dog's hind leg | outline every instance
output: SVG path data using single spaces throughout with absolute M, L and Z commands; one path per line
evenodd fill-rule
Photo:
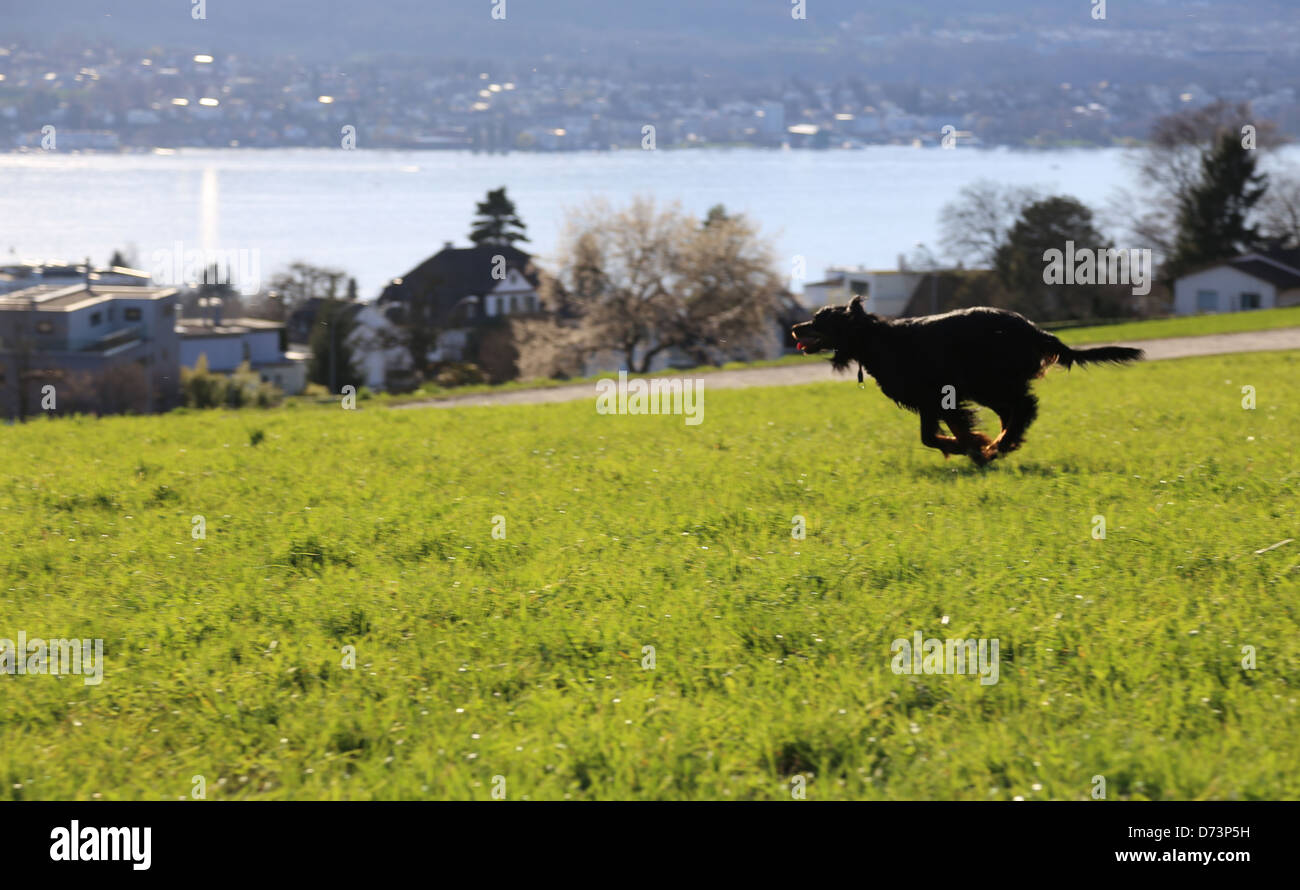
M 986 456 L 991 458 L 1000 453 L 1001 445 L 1007 434 L 1008 428 L 1014 423 L 1014 399 L 1000 400 L 991 403 L 987 406 L 995 412 L 999 419 L 1001 426 L 1001 430 L 985 449 Z
M 1003 418 L 1004 428 L 997 441 L 997 449 L 999 453 L 1007 453 L 1018 449 L 1023 443 L 1025 432 L 1037 417 L 1038 401 L 1035 395 L 1027 391 L 1013 401 L 1007 414 L 998 413 Z
M 925 446 L 937 449 L 944 453 L 945 457 L 952 454 L 962 454 L 966 450 L 955 437 L 939 435 L 939 416 L 937 412 L 923 410 L 920 414 L 920 425 L 921 441 Z

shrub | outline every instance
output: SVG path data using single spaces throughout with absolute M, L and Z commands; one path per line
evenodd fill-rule
M 481 369 L 476 364 L 448 362 L 442 365 L 436 373 L 434 380 L 439 387 L 449 388 L 484 383 L 486 378 Z
M 245 361 L 229 376 L 210 371 L 205 354 L 200 356 L 194 368 L 182 368 L 182 394 L 184 405 L 191 408 L 242 407 L 269 407 L 278 403 L 283 397 L 283 393 L 274 385 L 262 380 Z

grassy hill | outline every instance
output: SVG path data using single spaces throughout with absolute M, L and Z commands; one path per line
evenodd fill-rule
M 1297 798 L 1300 542 L 1255 553 L 1297 533 L 1300 353 L 1228 356 L 1052 374 L 1039 387 L 1045 407 L 1024 451 L 983 471 L 920 447 L 915 418 L 851 384 L 707 392 L 701 426 L 673 416 L 597 416 L 591 402 L 446 411 L 318 408 L 39 422 L 0 428 L 0 636 L 103 638 L 106 667 L 98 687 L 73 676 L 0 676 L 0 798 L 183 799 L 202 775 L 210 798 L 482 798 L 501 783 L 508 798 L 789 798 L 793 774 L 806 776 L 808 798 L 1087 798 L 1101 774 L 1110 798 Z M 999 639 L 1000 678 L 893 673 L 891 642 L 913 636 Z M 1243 410 L 1241 386 L 1256 387 L 1258 408 Z M 793 516 L 806 517 L 807 539 L 791 539 Z M 1242 669 L 1243 646 L 1255 647 L 1257 668 Z M 206 539 L 192 538 L 193 516 L 205 518 Z M 1095 515 L 1105 516 L 1106 538 L 1093 539 Z
M 1074 345 L 1090 343 L 1236 333 L 1269 330 L 1300 326 L 1300 307 L 1287 307 L 1278 309 L 1177 317 L 1055 330 L 1055 334 L 1068 344 Z

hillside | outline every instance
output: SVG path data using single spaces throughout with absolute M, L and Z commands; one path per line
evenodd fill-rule
M 103 638 L 104 682 L 92 687 L 77 677 L 0 676 L 0 799 L 188 798 L 193 776 L 205 776 L 208 798 L 488 798 L 499 775 L 509 798 L 787 798 L 794 773 L 808 776 L 808 798 L 1086 798 L 1101 774 L 1113 798 L 1296 798 L 1300 780 L 1286 755 L 1300 727 L 1294 679 L 1300 669 L 1300 543 L 1255 552 L 1298 534 L 1295 389 L 1300 353 L 1203 358 L 1051 375 L 1040 385 L 1043 413 L 1024 450 L 983 472 L 920 447 L 914 420 L 877 394 L 843 384 L 706 393 L 703 424 L 687 427 L 680 417 L 597 416 L 590 403 L 437 411 L 319 408 L 45 421 L 0 428 L 7 472 L 0 482 L 0 636 Z M 1000 679 L 893 673 L 890 641 L 923 635 L 1000 640 Z M 1242 410 L 1244 384 L 1257 388 L 1257 409 Z M 791 539 L 793 516 L 806 517 L 807 539 Z M 1255 647 L 1258 668 L 1243 670 L 1243 646 Z M 207 537 L 192 538 L 193 517 L 203 516 Z M 1105 516 L 1106 538 L 1094 540 L 1095 515 Z

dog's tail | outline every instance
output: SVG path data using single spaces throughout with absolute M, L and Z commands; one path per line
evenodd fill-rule
M 1045 358 L 1048 363 L 1055 361 L 1068 369 L 1076 364 L 1083 365 L 1102 363 L 1125 364 L 1144 359 L 1144 351 L 1135 348 L 1116 346 L 1106 346 L 1082 349 L 1072 349 L 1053 335 L 1044 334 L 1046 341 L 1044 345 Z

